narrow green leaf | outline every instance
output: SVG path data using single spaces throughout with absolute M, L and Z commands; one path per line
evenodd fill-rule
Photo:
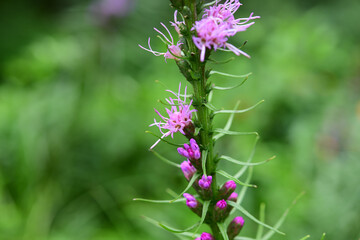
M 221 87 L 214 85 L 213 84 L 212 89 L 216 90 L 220 90 L 224 91 L 234 89 L 241 86 L 242 85 L 248 80 L 248 77 L 244 77 L 246 78 L 240 83 L 234 86 L 228 87 Z
M 233 239 L 238 240 L 256 240 L 256 239 L 248 237 L 244 237 L 238 236 Z
M 208 7 L 216 3 L 217 1 L 216 0 L 211 2 L 210 2 L 202 5 L 202 7 L 203 9 Z
M 173 189 L 167 188 L 166 191 L 168 194 L 174 198 L 178 197 L 176 196 L 178 195 L 174 192 L 176 191 L 171 190 Z
M 286 234 L 282 232 L 277 229 L 266 224 L 262 222 L 257 219 L 241 206 L 236 204 L 236 203 L 229 201 L 227 203 L 235 208 L 241 212 L 249 218 L 255 222 L 262 225 L 267 228 L 272 230 L 282 235 L 284 235 Z
M 246 192 L 248 188 L 247 186 L 243 186 L 238 196 L 237 203 L 239 205 L 241 204 L 245 196 Z M 253 167 L 250 167 L 249 170 L 248 175 L 245 181 L 246 184 L 250 184 L 249 183 L 252 177 L 253 171 Z
M 253 73 L 250 73 L 242 75 L 236 75 L 220 72 L 216 71 L 212 71 L 211 70 L 210 75 L 212 75 L 216 74 L 228 77 L 239 78 L 244 78 L 248 77 Z
M 240 110 L 223 110 L 215 111 L 214 114 L 219 114 L 234 113 L 244 113 L 249 111 L 255 108 L 260 104 L 264 102 L 264 100 L 262 100 L 260 101 L 254 105 L 248 108 Z
M 215 64 L 225 64 L 230 62 L 236 59 L 234 58 L 236 57 L 232 57 L 228 59 L 223 61 L 218 61 L 211 58 L 208 59 L 208 61 L 210 61 L 214 63 Z
M 266 163 L 275 158 L 277 156 L 274 156 L 264 161 L 255 163 L 252 163 L 239 161 L 235 159 L 228 156 L 223 155 L 218 158 L 225 160 L 226 160 L 233 163 L 240 165 L 247 166 L 252 166 L 261 165 Z
M 299 240 L 305 240 L 311 237 L 309 236 L 311 235 L 308 235 L 304 237 Z
M 208 102 L 210 103 L 212 101 L 213 95 L 213 91 L 210 91 L 208 95 Z
M 183 191 L 182 193 L 178 195 L 179 196 L 174 199 L 169 202 L 171 203 L 175 201 L 181 197 L 192 185 L 199 176 L 201 174 L 197 173 L 196 174 L 195 173 L 189 182 L 187 186 Z
M 229 130 L 232 124 L 235 114 L 233 112 L 229 117 L 227 122 L 224 128 L 222 129 L 226 130 Z M 226 134 L 220 133 L 218 134 L 213 137 L 214 141 L 218 140 L 220 138 Z M 240 101 L 237 101 L 236 105 L 235 105 L 234 109 L 235 111 L 238 107 L 240 103 Z
M 159 99 L 157 101 L 162 104 L 166 106 L 181 106 L 181 104 L 170 104 Z
M 281 228 L 280 227 L 286 218 L 291 208 L 295 205 L 299 198 L 300 198 L 304 195 L 304 191 L 297 196 L 291 204 L 285 211 L 280 218 L 276 223 L 274 226 L 275 229 Z M 267 240 L 271 238 L 274 234 L 274 230 L 269 230 L 271 231 L 267 232 L 261 240 Z
M 229 238 L 227 234 L 227 231 L 225 227 L 224 223 L 217 223 L 217 224 L 222 235 L 224 240 L 229 240 Z
M 149 202 L 154 203 L 168 203 L 179 202 L 183 202 L 187 200 L 184 198 L 174 200 L 176 201 L 170 200 L 155 200 L 147 199 L 139 198 L 135 198 L 132 200 L 137 201 Z
M 207 158 L 208 150 L 204 150 L 202 153 L 202 165 L 203 173 L 206 177 L 207 176 L 206 171 L 206 162 Z
M 155 134 L 150 131 L 145 131 L 145 133 L 148 133 L 156 137 L 162 141 L 171 145 L 179 147 L 183 146 L 183 144 L 180 144 L 172 143 L 166 140 Z
M 183 233 L 189 231 L 193 229 L 199 225 L 199 222 L 198 222 L 193 225 L 189 227 L 184 230 L 177 229 L 172 227 L 170 227 L 160 222 L 146 216 L 142 216 L 145 220 L 151 223 L 168 231 L 174 233 Z
M 258 136 L 259 134 L 256 132 L 241 132 L 231 131 L 223 129 L 222 129 L 216 128 L 218 129 L 214 129 L 213 132 L 219 133 L 223 133 L 225 135 L 254 135 Z
M 216 109 L 214 105 L 213 107 L 213 105 L 209 103 L 206 103 L 204 104 L 209 110 L 216 111 L 218 110 Z
M 236 182 L 237 183 L 244 186 L 252 187 L 256 188 L 258 186 L 251 184 L 249 184 L 242 182 L 233 176 L 222 170 L 217 170 L 216 172 L 221 175 Z
M 324 240 L 326 235 L 327 234 L 323 233 L 321 240 Z
M 205 219 L 210 203 L 210 201 L 204 201 L 203 206 L 201 219 L 198 226 L 195 231 L 194 234 L 194 235 L 196 234 L 203 223 Z
M 153 150 L 150 150 L 151 152 L 161 160 L 166 163 L 173 166 L 180 168 L 180 165 L 175 163 L 160 155 L 160 154 Z
M 266 221 L 265 220 L 265 205 L 266 204 L 262 203 L 261 202 L 260 207 L 259 220 L 262 222 Z M 257 230 L 256 239 L 256 240 L 260 240 L 262 236 L 263 232 L 263 226 L 261 225 L 259 225 Z
M 247 161 L 246 162 L 250 163 L 252 160 L 255 154 L 256 150 L 257 143 L 259 139 L 259 135 L 258 138 L 257 136 L 254 142 L 254 145 L 251 151 L 251 153 Z M 245 166 L 237 172 L 234 176 L 236 178 L 240 178 L 248 168 L 250 166 Z
M 196 127 L 195 129 L 194 136 L 198 136 L 200 131 L 202 128 L 200 127 Z

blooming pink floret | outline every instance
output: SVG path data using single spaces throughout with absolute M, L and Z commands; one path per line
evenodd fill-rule
M 170 135 L 173 139 L 173 133 L 179 132 L 185 135 L 184 129 L 188 126 L 192 124 L 192 113 L 196 111 L 190 109 L 192 103 L 192 99 L 188 105 L 186 102 L 186 93 L 187 87 L 185 87 L 185 91 L 183 99 L 180 97 L 182 96 L 180 92 L 181 90 L 181 82 L 179 85 L 179 90 L 177 94 L 169 90 L 166 90 L 176 96 L 176 98 L 169 97 L 166 101 L 171 105 L 170 109 L 166 108 L 166 110 L 168 117 L 162 115 L 155 109 L 155 111 L 161 118 L 165 122 L 160 121 L 158 122 L 154 118 L 154 123 L 149 126 L 157 126 L 162 134 L 161 138 L 153 145 L 149 148 L 152 149 L 159 143 L 161 139 Z M 162 131 L 167 129 L 167 132 Z
M 142 49 L 152 53 L 156 56 L 164 56 L 166 62 L 166 59 L 173 59 L 178 60 L 182 56 L 182 52 L 180 46 L 183 44 L 179 42 L 178 41 L 175 45 L 174 40 L 174 39 L 169 30 L 165 25 L 165 24 L 161 23 L 161 24 L 169 35 L 169 37 L 168 37 L 163 33 L 156 28 L 154 28 L 155 31 L 160 34 L 160 38 L 166 43 L 167 47 L 168 50 L 165 52 L 161 52 L 155 51 L 151 48 L 150 39 L 149 37 L 148 42 L 148 48 L 146 48 L 140 45 L 138 46 Z M 177 31 L 178 33 L 180 24 L 183 24 L 183 22 L 179 22 L 176 17 L 177 13 L 178 12 L 175 12 L 174 17 L 174 22 L 171 22 L 171 25 L 174 26 L 176 31 Z
M 214 5 L 205 10 L 203 17 L 200 21 L 196 21 L 193 29 L 196 30 L 197 35 L 193 37 L 193 42 L 201 52 L 200 59 L 203 62 L 205 59 L 206 49 L 212 49 L 215 51 L 219 48 L 223 49 L 227 49 L 233 52 L 237 55 L 243 54 L 247 57 L 251 57 L 249 55 L 227 42 L 229 37 L 233 36 L 239 32 L 244 31 L 254 23 L 249 21 L 261 17 L 257 16 L 253 16 L 253 12 L 248 18 L 241 18 L 235 19 L 234 14 L 242 4 L 237 0 L 228 0 L 223 4 L 218 4 L 218 0 Z

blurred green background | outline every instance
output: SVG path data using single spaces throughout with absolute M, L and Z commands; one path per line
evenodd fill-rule
M 166 0 L 99 0 L 95 1 L 69 0 L 6 0 L 0 2 L 0 234 L 0 240 L 123 239 L 177 239 L 172 235 L 142 220 L 141 216 L 148 216 L 180 228 L 192 225 L 197 219 L 184 204 L 160 205 L 148 203 L 133 202 L 131 198 L 169 199 L 166 188 L 181 192 L 186 184 L 180 171 L 159 161 L 148 149 L 156 139 L 145 132 L 155 116 L 153 108 L 163 108 L 156 100 L 167 97 L 164 87 L 154 81 L 162 81 L 168 88 L 175 89 L 182 78 L 172 60 L 167 63 L 140 49 L 137 44 L 146 45 L 148 36 L 153 37 L 153 49 L 165 50 L 152 28 L 172 19 L 173 13 Z M 308 234 L 315 240 L 325 231 L 329 240 L 358 240 L 360 236 L 360 47 L 360 2 L 355 0 L 303 0 L 274 1 L 244 0 L 237 16 L 246 16 L 252 11 L 261 17 L 249 30 L 231 39 L 232 44 L 239 45 L 245 40 L 250 40 L 244 49 L 252 58 L 239 57 L 227 65 L 212 65 L 213 69 L 235 74 L 254 73 L 240 89 L 214 93 L 214 106 L 232 108 L 239 98 L 243 109 L 262 99 L 267 101 L 251 112 L 236 116 L 232 130 L 245 131 L 258 131 L 261 136 L 254 161 L 261 161 L 273 155 L 277 156 L 276 160 L 255 168 L 253 181 L 260 188 L 248 190 L 244 205 L 253 215 L 258 216 L 259 203 L 266 202 L 266 223 L 273 224 L 301 191 L 307 192 L 292 210 L 281 229 L 288 234 L 284 237 L 276 235 L 272 239 L 299 239 Z M 254 137 L 223 137 L 217 146 L 219 152 L 242 159 L 249 156 Z M 160 143 L 157 148 L 160 153 L 179 163 L 183 160 L 171 146 Z M 257 225 L 246 218 L 243 236 L 254 236 Z M 220 86 L 231 86 L 237 80 L 214 76 L 213 81 Z M 219 60 L 233 57 L 231 53 L 216 53 L 213 57 Z M 215 121 L 216 126 L 223 127 L 227 116 L 220 116 Z M 221 164 L 222 168 L 233 171 L 228 164 Z M 176 142 L 183 142 L 184 138 L 178 136 Z

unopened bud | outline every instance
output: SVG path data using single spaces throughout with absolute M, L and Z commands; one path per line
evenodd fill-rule
M 226 199 L 235 191 L 236 187 L 236 183 L 234 181 L 230 180 L 228 181 L 223 185 L 219 191 L 219 198 L 222 199 Z
M 211 186 L 212 180 L 212 176 L 207 176 L 203 175 L 201 179 L 198 182 L 199 186 L 203 189 L 209 189 Z
M 236 202 L 238 198 L 238 194 L 235 192 L 233 192 L 228 198 L 227 200 L 231 201 Z
M 218 201 L 215 206 L 214 208 L 215 212 L 215 217 L 216 221 L 222 221 L 224 218 L 227 212 L 227 202 L 223 199 L 219 201 Z
M 229 237 L 229 239 L 234 239 L 240 232 L 243 227 L 244 223 L 244 219 L 240 216 L 236 216 L 229 225 L 227 231 L 227 233 Z
M 209 233 L 203 232 L 200 237 L 199 237 L 194 240 L 215 240 L 213 236 Z
M 186 200 L 186 205 L 195 213 L 201 217 L 202 213 L 202 204 L 199 202 L 198 202 L 196 198 L 190 194 L 186 193 L 183 194 L 183 195 Z
M 180 166 L 183 173 L 186 179 L 189 181 L 196 172 L 197 171 L 195 167 L 193 166 L 189 160 L 185 160 L 187 161 L 182 162 Z

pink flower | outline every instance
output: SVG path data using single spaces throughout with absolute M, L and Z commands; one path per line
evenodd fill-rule
M 189 181 L 196 172 L 197 171 L 195 167 L 191 164 L 189 160 L 185 160 L 187 161 L 182 162 L 180 166 L 186 179 Z
M 179 154 L 185 157 L 193 160 L 197 160 L 200 159 L 201 155 L 199 146 L 198 145 L 194 139 L 190 139 L 190 145 L 186 144 L 184 144 L 184 148 L 179 148 L 177 149 Z
M 248 57 L 251 57 L 249 55 L 227 42 L 229 37 L 233 36 L 239 32 L 244 31 L 255 22 L 248 23 L 249 21 L 261 17 L 257 16 L 253 17 L 253 13 L 247 18 L 240 18 L 236 19 L 233 14 L 237 11 L 241 4 L 238 0 L 227 0 L 224 4 L 220 4 L 219 5 L 217 1 L 213 7 L 212 5 L 209 9 L 205 9 L 205 13 L 203 17 L 200 21 L 195 22 L 194 30 L 196 30 L 197 35 L 193 37 L 193 41 L 196 46 L 201 52 L 200 60 L 203 62 L 205 59 L 206 48 L 211 49 L 215 51 L 219 48 L 224 49 L 226 48 L 238 55 L 242 54 Z
M 163 33 L 156 28 L 153 29 L 161 35 L 162 36 L 159 36 L 167 46 L 167 51 L 165 52 L 161 52 L 155 51 L 151 48 L 150 39 L 149 37 L 148 42 L 148 48 L 142 47 L 144 46 L 139 45 L 139 47 L 147 51 L 152 53 L 156 56 L 164 56 L 166 62 L 166 59 L 171 59 L 178 60 L 182 56 L 182 52 L 180 46 L 183 44 L 179 42 L 178 41 L 175 45 L 173 37 L 170 32 L 168 28 L 162 23 L 160 23 L 165 29 L 169 36 L 168 38 L 164 33 Z M 177 11 L 175 11 L 174 16 L 174 22 L 170 22 L 172 26 L 174 26 L 175 30 L 179 33 L 180 33 L 179 26 L 184 23 L 182 22 L 177 21 Z
M 152 145 L 150 149 L 154 148 L 160 141 L 161 139 L 170 135 L 173 139 L 173 133 L 179 132 L 185 135 L 184 129 L 192 124 L 192 113 L 197 110 L 190 110 L 191 105 L 192 103 L 192 99 L 189 104 L 186 104 L 186 93 L 187 87 L 185 87 L 185 91 L 183 99 L 181 99 L 181 93 L 180 95 L 181 87 L 181 82 L 179 85 L 179 90 L 177 94 L 169 90 L 166 90 L 176 96 L 176 98 L 169 97 L 166 101 L 171 105 L 170 109 L 166 108 L 166 110 L 168 117 L 162 115 L 155 109 L 155 111 L 161 118 L 165 122 L 161 122 L 161 119 L 158 123 L 154 118 L 154 123 L 149 126 L 157 126 L 162 134 L 161 138 Z M 166 132 L 162 131 L 164 130 L 169 130 Z
M 199 185 L 202 189 L 206 189 L 210 188 L 212 181 L 212 176 L 207 176 L 203 175 L 201 179 L 200 179 L 198 183 Z

